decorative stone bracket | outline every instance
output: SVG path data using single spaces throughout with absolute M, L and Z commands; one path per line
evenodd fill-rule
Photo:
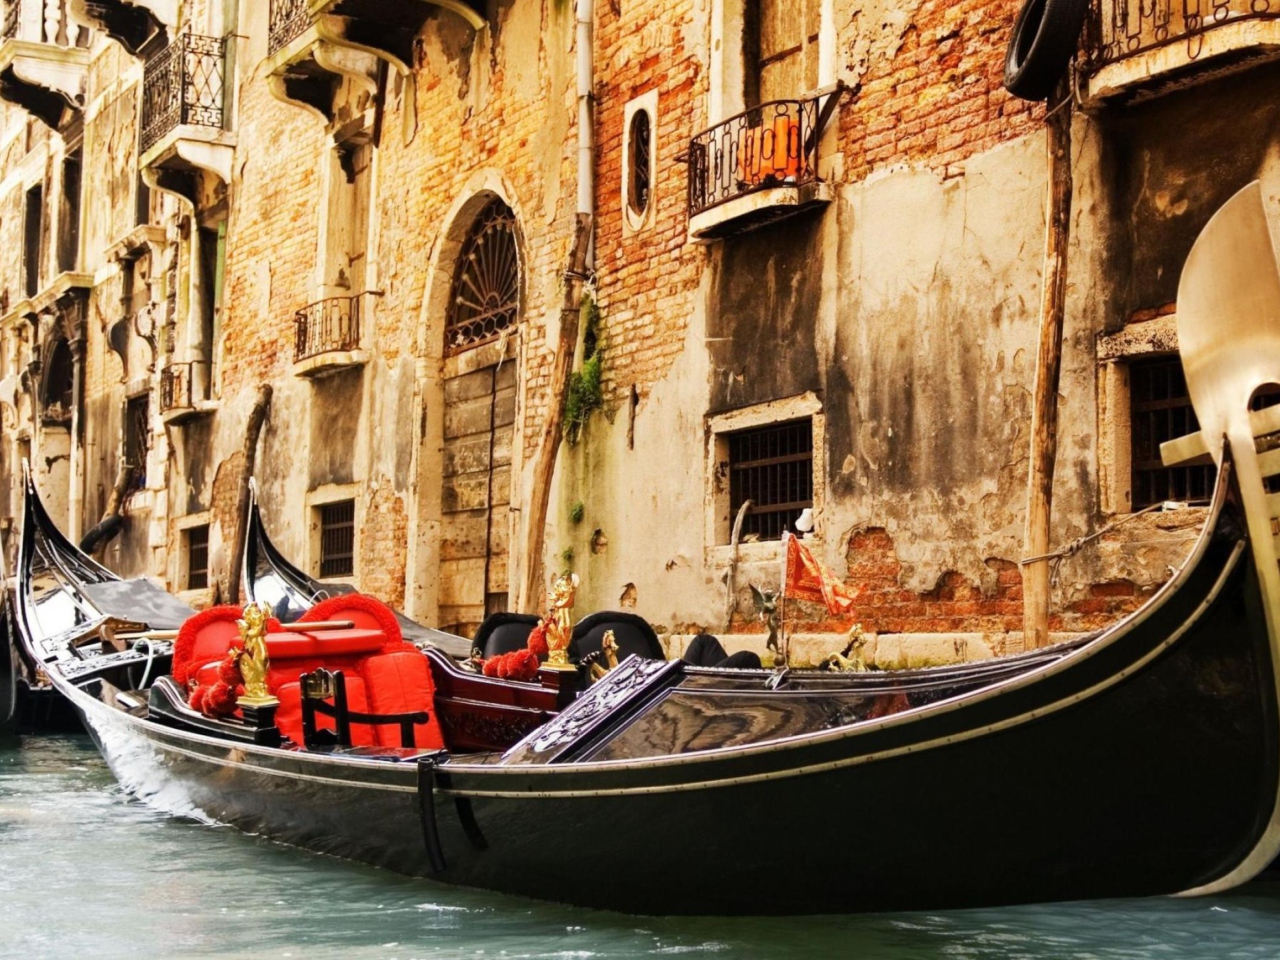
M 480 10 L 460 0 L 404 0 L 395 4 L 371 4 L 357 0 L 293 0 L 273 8 L 270 49 L 267 65 L 271 91 L 277 98 L 312 111 L 326 122 L 333 121 L 333 91 L 340 80 L 349 78 L 372 93 L 377 91 L 378 60 L 385 61 L 404 77 L 413 69 L 415 39 L 428 19 L 441 9 L 448 10 L 463 18 L 474 30 L 484 29 L 486 22 Z
M 8 38 L 0 46 L 0 98 L 23 108 L 55 131 L 60 127 L 67 112 L 78 113 L 83 107 L 85 78 L 88 62 L 88 50 L 76 47 L 62 47 L 55 44 Z
M 143 50 L 164 44 L 164 36 L 173 34 L 178 22 L 178 0 L 69 0 L 70 17 L 79 23 L 102 32 L 119 43 L 133 56 L 143 56 Z

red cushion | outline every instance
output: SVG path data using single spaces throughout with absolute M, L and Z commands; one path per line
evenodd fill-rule
M 276 713 L 276 724 L 282 733 L 298 744 L 303 744 L 301 693 L 300 682 L 294 681 L 280 686 L 276 693 L 280 703 Z M 361 677 L 352 672 L 344 671 L 348 710 L 355 712 L 369 712 L 365 684 Z M 375 729 L 369 725 L 352 723 L 351 728 L 352 744 L 358 746 L 373 746 L 377 744 Z M 316 729 L 336 730 L 335 720 L 316 712 Z
M 368 658 L 363 665 L 363 675 L 369 702 L 369 712 L 376 714 L 395 714 L 428 711 L 429 723 L 415 725 L 415 746 L 426 749 L 442 749 L 444 745 L 434 706 L 434 685 L 426 657 L 419 651 L 401 651 Z M 380 745 L 391 747 L 402 746 L 399 726 L 394 724 L 379 724 L 374 729 Z
M 309 633 L 281 632 L 269 634 L 267 638 L 268 657 L 273 661 L 282 660 L 346 655 L 360 653 L 373 653 L 382 649 L 386 639 L 380 630 L 351 629 L 327 631 L 313 634 Z
M 267 678 L 268 689 L 274 693 L 281 686 L 287 683 L 298 681 L 302 673 L 310 672 L 321 667 L 333 670 L 341 669 L 349 676 L 359 676 L 359 665 L 362 658 L 354 655 L 335 657 L 314 657 L 274 660 L 270 662 Z
M 187 619 L 180 628 L 174 646 L 172 675 L 176 682 L 185 687 L 190 679 L 193 668 L 213 660 L 221 660 L 233 644 L 239 646 L 239 632 L 235 622 L 242 616 L 242 608 L 231 605 L 223 605 L 209 608 Z
M 304 622 L 335 621 L 349 620 L 353 622 L 356 628 L 379 630 L 384 636 L 384 651 L 389 652 L 411 646 L 405 644 L 396 615 L 387 605 L 370 596 L 359 594 L 348 594 L 329 598 L 318 603 L 303 614 L 299 619 Z

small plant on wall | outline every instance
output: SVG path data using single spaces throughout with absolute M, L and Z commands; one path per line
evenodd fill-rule
M 576 445 L 591 413 L 603 405 L 602 381 L 602 349 L 599 343 L 600 312 L 597 305 L 590 293 L 584 293 L 581 303 L 581 320 L 584 330 L 584 358 L 581 368 L 571 374 L 566 400 L 564 419 L 564 434 L 570 445 Z

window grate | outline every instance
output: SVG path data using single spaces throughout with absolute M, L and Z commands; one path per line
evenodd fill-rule
M 647 213 L 650 197 L 651 140 L 652 130 L 649 113 L 641 108 L 633 115 L 630 127 L 629 146 L 629 166 L 630 188 L 628 192 L 628 203 L 633 213 L 640 218 Z
M 209 525 L 203 525 L 188 529 L 185 534 L 187 563 L 186 578 L 186 589 L 191 590 L 206 589 L 208 585 L 208 565 Z
M 147 483 L 146 471 L 150 437 L 149 408 L 149 395 L 143 394 L 127 399 L 125 413 L 125 456 L 129 466 L 130 478 L 127 489 L 132 491 L 145 488 Z
M 320 574 L 321 578 L 352 576 L 354 568 L 354 525 L 355 505 L 353 499 L 319 506 L 321 531 Z
M 1160 456 L 1161 443 L 1196 432 L 1200 427 L 1189 398 L 1180 359 L 1175 356 L 1134 362 L 1130 366 L 1132 509 L 1139 510 L 1167 500 L 1186 501 L 1207 500 L 1212 496 L 1217 469 L 1211 465 L 1165 467 Z M 1280 402 L 1280 388 L 1259 391 L 1251 403 L 1251 408 L 1257 410 Z
M 730 482 L 730 517 L 735 518 L 744 501 L 750 500 L 753 506 L 743 520 L 742 537 L 754 536 L 761 540 L 778 540 L 784 531 L 791 530 L 802 511 L 813 505 L 813 445 L 812 420 L 797 421 L 728 434 Z

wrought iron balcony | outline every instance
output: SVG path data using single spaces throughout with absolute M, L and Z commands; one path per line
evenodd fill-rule
M 69 17 L 68 0 L 0 0 L 0 98 L 21 107 L 56 130 L 83 106 L 84 79 L 88 61 L 87 49 L 88 33 Z
M 160 397 L 160 412 L 162 416 L 179 411 L 192 409 L 194 405 L 192 385 L 192 363 L 171 363 L 161 370 Z
M 269 54 L 274 54 L 300 36 L 311 26 L 314 21 L 311 13 L 309 0 L 270 0 L 269 19 Z
M 295 328 L 295 342 L 294 361 L 298 363 L 328 354 L 351 353 L 359 350 L 361 341 L 361 323 L 360 296 L 330 298 L 312 303 L 296 312 L 294 320 Z
M 723 234 L 725 221 L 740 221 L 739 229 L 793 213 L 811 202 L 806 188 L 818 184 L 818 144 L 822 129 L 838 94 L 832 93 L 825 106 L 820 106 L 821 97 L 766 102 L 736 115 L 694 136 L 688 151 L 688 211 L 693 235 L 707 238 Z M 723 217 L 712 215 L 717 208 L 729 208 Z
M 197 125 L 222 130 L 224 123 L 224 39 L 185 33 L 147 62 L 144 76 L 140 133 L 140 148 L 144 153 L 180 125 Z
M 1280 57 L 1280 4 L 1271 0 L 1094 0 L 1085 40 L 1090 97 L 1104 98 L 1136 90 L 1158 92 L 1161 88 L 1192 83 L 1211 62 L 1214 75 L 1268 58 Z

